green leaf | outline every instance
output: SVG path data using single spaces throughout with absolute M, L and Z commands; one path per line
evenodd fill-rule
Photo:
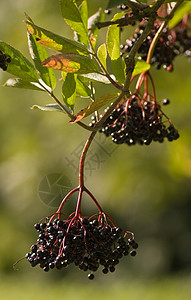
M 56 54 L 58 55 L 53 55 L 48 58 L 44 61 L 43 60 L 42 65 L 46 67 L 50 67 L 54 69 L 60 70 L 68 73 L 72 73 L 85 74 L 93 72 L 100 72 L 99 66 L 95 60 L 96 59 L 91 59 L 90 57 L 84 56 L 77 54 Z
M 97 51 L 97 55 L 99 59 L 106 70 L 106 66 L 107 52 L 106 45 L 105 43 L 101 45 L 100 45 Z
M 104 20 L 105 15 L 102 9 L 100 8 L 97 12 L 88 19 L 88 28 L 90 32 L 90 37 L 91 43 L 94 49 L 95 49 L 96 44 L 99 33 L 100 30 L 97 28 L 96 23 L 101 22 L 105 21 Z
M 50 112 L 55 111 L 53 112 L 57 111 L 60 112 L 64 112 L 60 107 L 59 105 L 55 104 L 48 104 L 44 106 L 34 105 L 30 108 L 33 109 L 38 109 L 44 111 Z
M 151 65 L 142 60 L 136 59 L 135 67 L 133 71 L 132 76 L 135 76 L 145 71 L 149 70 L 151 66 L 149 66 Z
M 5 87 L 9 87 L 20 88 L 36 90 L 41 91 L 46 91 L 37 83 L 35 83 L 29 82 L 19 78 L 11 78 L 7 80 L 4 84 Z
M 52 33 L 52 32 L 38 26 L 28 21 L 26 21 L 27 24 L 27 28 L 30 34 L 34 35 L 38 43 L 48 48 L 64 53 L 77 53 L 83 55 L 87 55 L 90 53 L 89 52 L 86 46 L 76 41 L 71 40 L 56 34 Z
M 117 79 L 120 83 L 124 83 L 125 77 L 125 75 L 123 63 L 122 59 L 120 55 L 120 28 L 116 25 L 110 25 L 108 28 L 107 32 L 107 36 L 106 40 L 107 48 L 109 55 L 111 59 L 113 73 Z M 123 13 L 121 14 L 116 14 L 113 19 L 114 20 L 118 19 Z
M 76 92 L 76 81 L 77 75 L 75 74 L 67 74 L 64 82 L 62 87 L 62 91 L 63 99 L 67 106 L 68 107 L 73 110 L 74 104 L 75 104 Z
M 106 103 L 111 102 L 116 99 L 118 95 L 117 93 L 112 93 L 114 94 L 108 94 L 101 97 L 97 99 L 87 107 L 86 108 L 81 110 L 70 122 L 71 123 L 75 123 L 79 121 L 85 117 L 86 117 L 93 113 L 105 105 Z
M 74 0 L 60 0 L 60 3 L 62 14 L 66 23 L 80 36 L 80 41 L 83 42 L 86 46 L 88 43 L 88 33 L 86 24 L 84 24 L 84 23 L 81 16 L 77 6 Z
M 83 74 L 80 76 L 83 80 L 84 77 L 84 80 L 88 81 L 90 80 L 96 82 L 98 82 L 106 84 L 111 84 L 111 83 L 107 78 L 106 76 L 96 73 L 91 73 L 87 74 Z M 116 81 L 116 79 L 114 75 L 110 75 L 111 78 Z
M 87 0 L 85 0 L 80 4 L 79 9 L 79 10 L 81 17 L 86 29 L 89 27 L 87 27 L 88 23 L 88 11 Z
M 181 3 L 183 4 L 178 8 L 173 17 L 168 23 L 169 28 L 172 28 L 178 24 L 182 19 L 184 15 L 191 11 L 191 3 L 190 1 L 188 2 Z
M 43 82 L 53 90 L 56 86 L 56 79 L 53 70 L 49 68 L 46 68 L 42 67 L 41 62 L 48 58 L 48 54 L 46 48 L 41 45 L 38 43 L 37 42 L 34 36 L 28 32 L 27 31 L 28 43 L 29 49 L 31 56 L 33 60 L 38 73 Z M 28 16 L 27 14 L 26 16 L 28 21 L 32 21 Z
M 79 96 L 83 97 L 87 97 L 91 96 L 92 93 L 90 88 L 80 79 L 80 76 L 78 76 L 76 82 L 76 92 Z
M 0 49 L 2 52 L 3 53 L 7 55 L 11 58 L 11 62 L 9 64 L 8 62 L 7 72 L 18 77 L 30 82 L 33 81 L 38 82 L 38 76 L 34 67 L 28 59 L 19 51 L 8 44 L 2 41 L 0 41 Z

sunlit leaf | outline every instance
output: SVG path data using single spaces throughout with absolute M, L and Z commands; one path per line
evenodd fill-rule
M 69 74 L 69 72 L 66 76 L 65 80 L 62 87 L 62 91 L 63 99 L 67 106 L 71 109 L 73 109 L 75 103 L 76 95 L 76 83 L 77 75 L 75 74 Z
M 101 22 L 105 21 L 104 20 L 105 15 L 102 9 L 100 8 L 97 12 L 88 19 L 88 28 L 90 31 L 90 37 L 91 43 L 94 49 L 95 49 L 96 44 L 99 32 L 99 30 L 97 26 L 96 27 L 96 23 Z
M 27 25 L 28 32 L 34 35 L 38 43 L 48 48 L 56 50 L 63 53 L 77 53 L 83 55 L 88 55 L 89 51 L 85 45 L 76 41 L 71 40 L 61 36 L 53 33 L 30 22 L 26 21 Z
M 149 70 L 151 66 L 149 66 L 151 65 L 142 60 L 138 60 L 137 58 L 135 65 L 135 67 L 133 71 L 132 76 L 135 76 L 145 71 Z
M 168 23 L 169 28 L 172 28 L 178 24 L 182 19 L 184 15 L 191 11 L 191 1 L 186 2 L 182 3 L 182 5 L 178 8 L 173 17 Z
M 111 58 L 112 66 L 113 73 L 119 82 L 122 83 L 124 82 L 125 78 L 124 68 L 122 59 L 120 55 L 120 28 L 116 25 L 111 25 L 108 27 L 107 34 L 107 38 L 106 40 L 107 48 L 110 58 Z M 124 13 L 119 13 L 114 16 L 113 20 L 115 20 L 120 17 Z
M 83 74 L 82 73 L 81 78 L 84 78 L 84 80 L 89 80 L 102 83 L 107 84 L 111 84 L 111 83 L 106 76 L 96 73 L 90 73 L 88 74 Z M 114 75 L 110 75 L 111 78 L 116 81 L 116 79 Z
M 30 61 L 19 51 L 8 44 L 2 41 L 0 41 L 0 49 L 2 52 L 3 53 L 7 55 L 11 58 L 11 62 L 9 63 L 8 64 L 7 69 L 6 71 L 11 74 L 30 82 L 33 81 L 38 82 L 38 76 L 34 67 Z
M 83 1 L 82 2 L 79 7 L 79 11 L 84 25 L 87 31 L 88 25 L 88 11 L 87 0 L 85 0 Z
M 30 108 L 33 109 L 38 109 L 43 111 L 52 112 L 52 111 L 55 112 L 55 111 L 60 112 L 64 112 L 60 107 L 59 105 L 55 104 L 48 104 L 44 106 L 34 105 Z
M 53 70 L 49 68 L 46 68 L 42 67 L 41 62 L 48 58 L 48 54 L 46 48 L 41 45 L 38 43 L 37 42 L 34 36 L 28 32 L 27 31 L 28 43 L 29 49 L 31 56 L 33 60 L 38 73 L 41 78 L 45 84 L 51 88 L 53 90 L 56 86 L 56 79 Z M 28 21 L 32 22 L 32 20 L 26 15 Z
M 100 61 L 106 70 L 106 63 L 107 55 L 107 51 L 105 43 L 101 45 L 100 45 L 97 51 L 97 54 Z
M 78 76 L 76 82 L 76 93 L 80 96 L 84 97 L 88 97 L 91 96 L 92 93 L 90 88 L 80 79 L 80 76 Z
M 41 84 L 29 82 L 19 78 L 11 78 L 7 80 L 4 84 L 5 87 L 9 87 L 20 88 L 36 90 L 41 91 L 46 91 L 39 85 Z
M 63 71 L 68 73 L 72 73 L 85 74 L 93 72 L 99 72 L 100 70 L 98 65 L 97 62 L 89 57 L 80 55 L 78 54 L 56 54 L 58 55 L 53 55 L 48 58 L 43 62 L 42 61 L 42 65 L 46 67 L 50 67 L 54 69 Z
M 95 100 L 94 102 L 84 109 L 83 109 L 75 116 L 74 117 L 70 122 L 71 123 L 75 123 L 88 116 L 102 107 L 106 104 L 106 103 L 111 102 L 116 99 L 118 95 L 117 93 L 112 93 L 114 94 L 107 94 Z
M 88 43 L 88 37 L 87 24 L 84 23 L 81 16 L 77 6 L 75 2 L 72 0 L 59 0 L 60 3 L 62 14 L 66 23 L 80 36 L 80 41 L 87 45 Z

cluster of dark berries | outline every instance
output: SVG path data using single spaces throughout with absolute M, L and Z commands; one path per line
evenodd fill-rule
M 63 220 L 57 218 L 52 221 L 35 224 L 35 227 L 39 235 L 37 241 L 37 243 L 31 246 L 31 251 L 25 255 L 32 267 L 39 265 L 43 270 L 47 272 L 51 269 L 61 269 L 73 263 L 76 266 L 81 270 L 90 272 L 88 276 L 89 279 L 93 279 L 94 275 L 93 272 L 97 271 L 100 266 L 104 274 L 115 271 L 115 267 L 121 258 L 128 255 L 135 256 L 138 245 L 134 239 L 133 234 L 126 232 L 119 228 L 109 224 L 103 220 L 102 216 L 95 216 L 91 218 L 82 218 L 76 217 Z
M 165 137 L 169 141 L 176 140 L 179 136 L 178 132 L 172 124 L 167 119 L 168 128 L 163 121 L 164 115 L 158 103 L 141 100 L 135 95 L 129 99 L 124 102 L 119 104 L 113 111 L 103 124 L 100 132 L 104 133 L 107 136 L 112 136 L 112 141 L 117 144 L 121 144 L 125 143 L 129 145 L 133 145 L 137 144 L 144 145 L 149 145 L 153 141 L 163 142 Z M 165 105 L 169 103 L 168 98 L 162 101 Z M 90 125 L 94 125 L 94 121 Z
M 173 71 L 173 62 L 174 58 L 180 54 L 184 54 L 186 56 L 191 57 L 191 40 L 188 28 L 187 29 L 187 24 L 184 20 L 173 28 L 169 30 L 168 26 L 165 27 L 155 47 L 153 55 L 151 59 L 151 64 L 154 64 L 157 69 L 159 69 L 162 67 L 168 71 Z M 153 28 L 150 33 L 140 47 L 138 51 L 142 59 L 146 61 L 149 48 L 161 24 L 162 21 L 156 20 Z M 146 21 L 142 21 L 132 37 L 126 41 L 125 45 L 121 45 L 121 56 L 130 51 L 134 44 L 142 33 L 146 25 Z

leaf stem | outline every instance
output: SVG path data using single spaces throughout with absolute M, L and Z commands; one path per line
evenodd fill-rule
M 61 109 L 61 110 L 67 114 L 70 119 L 73 119 L 74 115 L 73 117 L 73 114 L 70 113 L 69 110 L 66 109 L 66 108 L 58 99 L 54 94 L 53 92 L 48 90 L 43 84 L 39 82 L 39 83 L 48 94 L 50 97 L 54 99 L 54 100 L 58 105 Z M 77 124 L 87 130 L 92 131 L 93 131 L 93 128 L 85 124 L 80 121 Z

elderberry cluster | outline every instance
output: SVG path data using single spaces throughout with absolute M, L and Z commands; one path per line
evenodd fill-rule
M 186 56 L 191 57 L 191 40 L 188 29 L 186 23 L 185 25 L 183 21 L 170 30 L 166 25 L 155 47 L 153 55 L 151 59 L 151 64 L 154 64 L 157 69 L 159 69 L 162 67 L 168 71 L 173 71 L 173 61 L 176 56 L 183 54 Z M 142 59 L 146 61 L 148 52 L 152 41 L 156 34 L 161 24 L 161 22 L 157 20 L 154 25 L 154 27 L 150 32 L 150 33 L 139 48 L 138 53 L 141 55 Z M 127 39 L 125 44 L 121 46 L 121 56 L 129 52 L 135 43 L 142 33 L 146 25 L 146 21 L 142 21 L 132 37 L 129 39 Z
M 76 266 L 81 270 L 86 271 L 90 271 L 88 278 L 93 280 L 94 276 L 93 272 L 97 271 L 100 266 L 104 274 L 115 271 L 115 267 L 121 258 L 128 255 L 135 256 L 138 245 L 132 236 L 130 238 L 128 232 L 124 232 L 121 228 L 104 223 L 102 218 L 96 217 L 92 218 L 78 218 L 74 220 L 70 219 L 65 220 L 55 219 L 51 222 L 47 222 L 39 223 L 34 225 L 39 235 L 37 241 L 37 243 L 31 246 L 31 251 L 25 255 L 32 267 L 39 265 L 46 273 L 51 269 L 62 269 L 73 263 Z
M 162 112 L 158 103 L 155 103 L 144 101 L 141 102 L 139 98 L 135 96 L 131 97 L 133 98 L 127 100 L 125 103 L 121 103 L 114 109 L 112 113 L 106 120 L 99 131 L 103 133 L 107 136 L 112 135 L 112 141 L 117 144 L 121 144 L 125 143 L 129 145 L 133 145 L 137 144 L 144 145 L 149 145 L 153 141 L 163 142 L 165 137 L 169 141 L 176 140 L 179 136 L 178 132 L 172 124 L 167 127 L 163 121 L 164 116 Z M 169 100 L 165 98 L 164 105 L 168 104 Z M 92 127 L 94 122 L 91 123 Z

